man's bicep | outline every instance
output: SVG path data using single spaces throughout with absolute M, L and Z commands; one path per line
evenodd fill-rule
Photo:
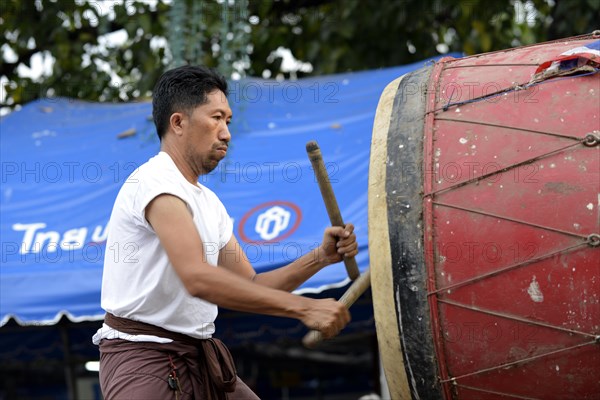
M 185 284 L 187 279 L 191 278 L 197 267 L 198 260 L 206 262 L 203 252 L 203 245 L 199 234 L 193 222 L 193 218 L 184 201 L 174 195 L 162 194 L 153 199 L 146 208 L 146 218 L 157 235 L 171 262 L 176 272 Z

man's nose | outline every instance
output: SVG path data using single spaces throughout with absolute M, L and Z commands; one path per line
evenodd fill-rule
M 223 128 L 219 131 L 219 139 L 224 141 L 229 142 L 231 139 L 231 134 L 229 130 L 229 125 L 228 125 L 225 123 Z

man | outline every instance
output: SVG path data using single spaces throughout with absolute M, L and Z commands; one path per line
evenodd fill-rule
M 232 223 L 222 203 L 212 191 L 198 183 L 199 176 L 211 172 L 225 156 L 231 136 L 228 127 L 233 115 L 227 100 L 227 83 L 219 74 L 202 67 L 185 66 L 168 71 L 159 79 L 153 94 L 153 117 L 161 143 L 161 151 L 131 175 L 120 190 L 111 215 L 102 286 L 102 306 L 107 312 L 104 326 L 94 335 L 94 343 L 101 345 L 100 379 L 105 399 L 257 399 L 256 395 L 236 376 L 230 354 L 221 342 L 212 338 L 218 305 L 235 310 L 299 319 L 310 329 L 319 329 L 327 338 L 337 334 L 350 320 L 349 313 L 342 304 L 331 299 L 317 300 L 294 295 L 289 293 L 323 267 L 358 253 L 353 225 L 326 228 L 321 246 L 286 266 L 270 272 L 256 274 L 232 232 Z

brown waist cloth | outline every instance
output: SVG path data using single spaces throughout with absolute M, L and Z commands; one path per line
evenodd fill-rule
M 105 323 L 111 327 L 121 332 L 133 335 L 151 335 L 171 339 L 174 343 L 162 344 L 160 347 L 179 355 L 187 365 L 192 375 L 194 394 L 195 399 L 226 399 L 225 392 L 233 392 L 236 386 L 237 374 L 232 356 L 226 346 L 218 339 L 213 338 L 207 339 L 198 339 L 149 324 L 115 316 L 108 312 L 105 317 Z

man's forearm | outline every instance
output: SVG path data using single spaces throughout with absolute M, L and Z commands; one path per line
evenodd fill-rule
M 332 299 L 315 299 L 291 294 L 287 292 L 253 282 L 249 282 L 247 277 L 243 277 L 224 268 L 220 268 L 208 265 L 197 266 L 189 269 L 184 284 L 191 295 L 220 306 L 235 310 L 297 319 L 311 329 L 316 329 L 322 332 L 325 337 L 330 337 L 336 334 L 349 322 L 350 318 L 347 307 Z M 300 259 L 295 265 L 288 266 L 295 280 L 299 280 L 319 269 L 318 263 L 308 255 L 304 260 Z M 267 277 L 267 281 L 276 282 L 282 280 L 277 274 L 271 274 Z
M 307 303 L 310 299 L 305 298 L 272 288 L 267 288 L 254 282 L 250 282 L 246 279 L 225 269 L 207 265 L 203 265 L 198 267 L 193 275 L 184 280 L 184 284 L 189 294 L 219 306 L 238 311 L 301 319 L 305 316 L 308 307 Z
M 257 274 L 253 280 L 260 285 L 291 292 L 298 287 L 322 268 L 327 265 L 318 248 L 308 253 L 291 263 L 283 267 L 271 271 Z

